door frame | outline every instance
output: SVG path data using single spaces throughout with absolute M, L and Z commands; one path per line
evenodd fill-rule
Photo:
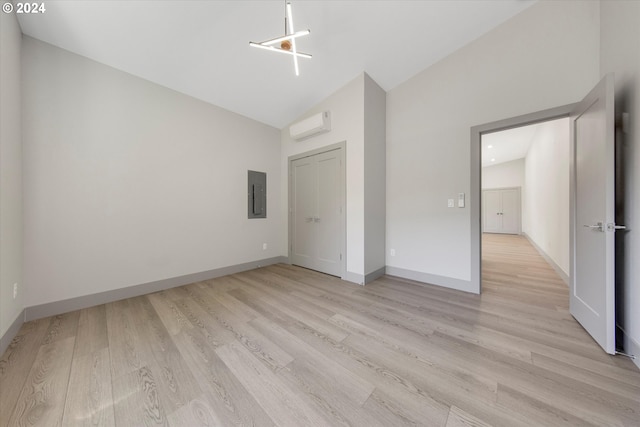
M 482 192 L 481 173 L 482 164 L 481 153 L 481 139 L 482 135 L 563 118 L 568 118 L 577 104 L 573 103 L 557 107 L 510 118 L 505 119 L 471 127 L 470 132 L 470 196 L 469 200 L 470 214 L 471 272 L 471 291 L 480 294 L 482 289 L 482 214 L 481 196 Z M 570 237 L 571 253 L 569 257 L 573 257 L 574 228 L 575 218 L 570 214 Z M 574 198 L 575 189 L 570 185 L 570 199 Z
M 346 274 L 347 257 L 346 246 L 346 150 L 346 141 L 341 142 L 325 146 L 312 150 L 294 155 L 288 157 L 287 163 L 288 167 L 288 192 L 288 204 L 287 208 L 288 218 L 288 263 L 291 264 L 292 257 L 293 237 L 293 188 L 292 179 L 293 181 L 292 166 L 293 162 L 303 158 L 333 151 L 340 150 L 341 154 L 341 165 L 340 169 L 341 179 L 341 204 L 342 206 L 340 220 L 341 224 L 340 229 L 341 234 L 340 238 L 341 244 L 341 279 L 345 280 Z

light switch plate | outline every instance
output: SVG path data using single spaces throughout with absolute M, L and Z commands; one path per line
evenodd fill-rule
M 452 208 L 455 207 L 454 200 L 455 199 L 448 199 L 448 208 Z
M 464 208 L 465 206 L 465 193 L 459 193 L 458 198 L 458 207 L 460 208 Z

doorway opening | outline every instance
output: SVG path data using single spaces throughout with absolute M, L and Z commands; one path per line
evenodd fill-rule
M 567 105 L 498 121 L 472 127 L 470 142 L 470 169 L 471 175 L 470 202 L 470 214 L 471 220 L 470 224 L 471 258 L 471 288 L 477 293 L 481 293 L 482 283 L 482 216 L 481 212 L 482 206 L 481 202 L 482 182 L 482 167 L 481 142 L 484 135 L 507 130 L 569 117 L 576 104 Z
M 570 229 L 570 124 L 568 118 L 561 118 L 481 135 L 481 171 L 482 241 L 484 249 L 490 249 L 491 255 L 483 251 L 483 279 L 489 270 L 495 273 L 495 268 L 507 268 L 508 251 L 519 251 L 532 246 L 553 269 L 565 284 L 569 284 Z M 548 278 L 555 281 L 555 276 L 551 271 Z M 527 268 L 525 262 L 520 268 Z M 501 260 L 500 254 L 505 255 Z
M 607 353 L 615 355 L 615 231 L 625 227 L 615 223 L 615 154 L 614 77 L 611 73 L 604 76 L 580 102 L 565 106 L 478 126 L 471 128 L 471 200 L 476 203 L 471 205 L 471 282 L 480 294 L 482 277 L 481 214 L 481 143 L 482 135 L 558 118 L 571 117 L 570 166 L 570 216 L 569 223 L 570 237 L 569 312 Z

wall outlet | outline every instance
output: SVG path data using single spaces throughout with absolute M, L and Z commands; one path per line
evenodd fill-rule
M 267 250 L 268 245 L 266 244 L 268 243 L 263 243 L 262 248 L 263 250 Z
M 395 249 L 390 249 L 390 256 L 394 257 L 395 255 L 396 257 L 396 253 Z
M 19 284 L 15 283 L 13 285 L 13 299 L 16 299 L 18 291 L 18 285 Z

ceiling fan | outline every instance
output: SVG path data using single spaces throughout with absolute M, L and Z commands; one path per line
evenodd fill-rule
M 288 54 L 293 56 L 295 72 L 297 77 L 299 74 L 298 57 L 307 58 L 311 58 L 312 55 L 300 52 L 297 51 L 296 42 L 297 38 L 311 34 L 309 29 L 301 31 L 295 32 L 293 24 L 291 3 L 285 0 L 285 35 L 272 39 L 258 43 L 254 42 L 249 42 L 249 45 L 255 47 L 277 52 Z

